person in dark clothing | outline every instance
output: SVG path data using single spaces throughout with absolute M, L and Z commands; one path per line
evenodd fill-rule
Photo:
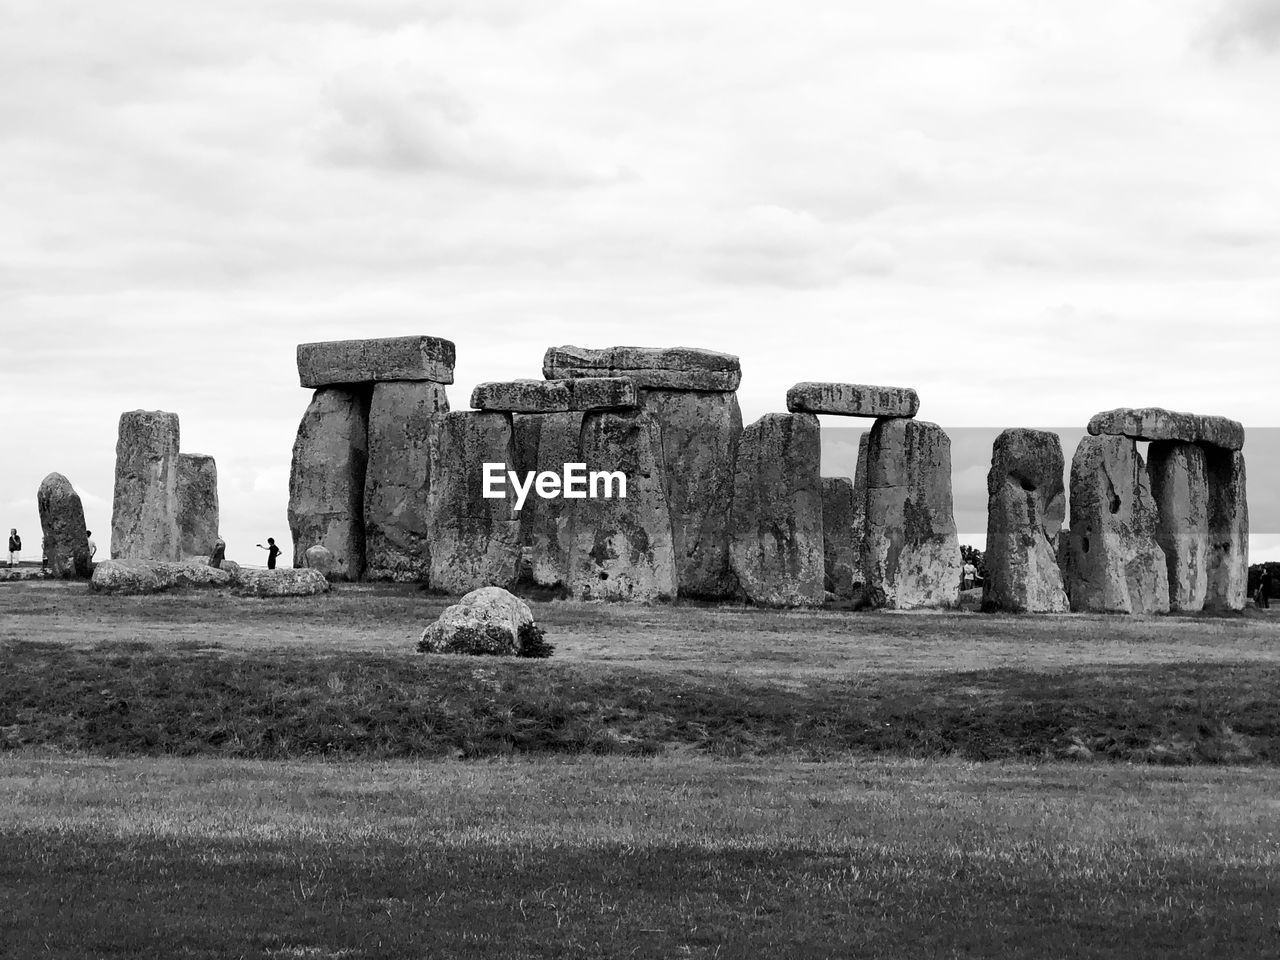
M 19 562 L 20 553 L 22 549 L 22 542 L 16 528 L 11 528 L 11 532 L 8 539 L 9 561 L 9 566 L 17 566 Z
M 267 565 L 268 569 L 275 569 L 276 565 L 276 559 L 282 551 L 278 547 L 273 538 L 269 538 L 265 547 L 261 544 L 256 544 L 260 548 L 268 551 Z
M 1258 588 L 1255 597 L 1255 602 L 1258 607 L 1270 609 L 1269 597 L 1272 587 L 1272 583 L 1270 572 L 1264 568 L 1261 574 Z

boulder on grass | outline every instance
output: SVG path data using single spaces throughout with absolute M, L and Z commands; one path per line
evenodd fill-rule
M 527 604 L 503 588 L 490 586 L 474 590 L 463 596 L 459 602 L 446 608 L 436 622 L 426 628 L 418 645 L 420 652 L 486 655 L 529 656 L 541 643 L 541 631 L 536 627 L 532 613 Z
M 207 558 L 191 558 L 185 561 L 109 560 L 96 564 L 89 586 L 96 591 L 123 594 L 153 594 L 179 587 L 225 587 L 231 585 L 234 576 L 228 571 L 208 566 Z
M 303 568 L 286 568 L 270 570 L 240 570 L 234 581 L 234 592 L 239 595 L 257 597 L 285 597 L 315 595 L 330 591 L 329 581 L 318 570 Z

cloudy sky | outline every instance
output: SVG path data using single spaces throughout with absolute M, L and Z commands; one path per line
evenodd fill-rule
M 827 379 L 916 386 L 924 417 L 948 427 L 1081 425 L 1098 409 L 1146 404 L 1233 416 L 1251 428 L 1280 426 L 1272 331 L 1280 310 L 1280 5 L 1273 0 L 905 0 L 901 3 L 539 0 L 222 0 L 214 5 L 145 0 L 0 0 L 0 396 L 3 400 L 0 522 L 39 542 L 33 492 L 48 471 L 64 472 L 81 492 L 101 549 L 107 549 L 117 417 L 126 409 L 179 412 L 184 449 L 217 457 L 228 556 L 255 560 L 254 541 L 289 538 L 285 515 L 291 442 L 309 394 L 298 387 L 293 348 L 302 341 L 426 332 L 456 341 L 459 359 L 451 403 L 463 409 L 476 381 L 536 375 L 548 344 L 700 345 L 741 355 L 745 419 L 780 409 L 793 381 Z M 1251 470 L 1252 490 L 1278 478 Z

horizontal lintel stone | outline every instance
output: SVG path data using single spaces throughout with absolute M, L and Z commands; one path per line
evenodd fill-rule
M 330 341 L 300 344 L 297 348 L 297 362 L 301 387 L 311 388 L 382 381 L 430 381 L 446 384 L 454 382 L 455 346 L 452 341 L 430 336 L 404 336 L 388 338 Z
M 796 412 L 870 418 L 913 418 L 919 410 L 919 397 L 913 388 L 830 382 L 800 382 L 791 387 L 786 394 L 787 410 Z
M 595 349 L 572 346 L 549 347 L 544 357 L 543 372 L 547 380 L 622 377 L 634 380 L 637 388 L 721 392 L 733 392 L 741 382 L 740 360 L 736 356 L 702 349 L 685 347 L 657 348 L 622 346 Z
M 1117 435 L 1145 441 L 1169 440 L 1205 444 L 1229 450 L 1240 450 L 1244 442 L 1244 429 L 1241 423 L 1224 417 L 1177 412 L 1155 407 L 1140 408 L 1119 408 L 1095 414 L 1090 420 L 1087 427 L 1089 435 Z
M 517 413 L 543 413 L 621 409 L 632 409 L 638 406 L 637 391 L 634 381 L 621 377 L 544 380 L 523 379 L 504 382 L 488 382 L 477 385 L 472 394 L 471 405 L 473 409 Z

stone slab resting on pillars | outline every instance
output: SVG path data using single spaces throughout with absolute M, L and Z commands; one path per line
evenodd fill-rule
M 687 347 L 657 348 L 619 346 L 596 349 L 567 345 L 549 348 L 544 356 L 543 367 L 544 377 L 549 380 L 586 378 L 623 377 L 635 380 L 636 388 L 731 392 L 737 389 L 741 380 L 741 369 L 738 357 L 713 351 Z
M 178 415 L 170 412 L 136 410 L 121 414 L 117 442 L 112 519 L 111 558 L 176 561 L 181 557 L 177 494 L 180 433 Z
M 808 413 L 767 414 L 746 428 L 739 445 L 731 517 L 730 558 L 744 595 L 755 604 L 779 607 L 820 606 L 824 599 L 824 557 L 819 424 L 816 416 Z
M 986 575 L 983 585 L 983 609 L 1017 612 L 1066 612 L 1068 602 L 1058 558 L 1060 532 L 1066 512 L 1066 494 L 1064 482 L 1064 458 L 1058 434 L 1031 429 L 1006 429 L 995 440 L 988 479 L 988 520 L 985 555 Z
M 431 336 L 406 336 L 400 337 L 317 342 L 300 344 L 297 348 L 297 365 L 301 387 L 318 388 L 343 385 L 349 386 L 382 381 L 431 381 L 443 384 L 452 384 L 455 361 L 455 346 L 451 341 Z
M 866 418 L 896 417 L 913 418 L 918 412 L 920 399 L 913 388 L 830 382 L 802 382 L 791 386 L 786 395 L 787 409 L 792 412 L 806 412 L 818 414 Z

